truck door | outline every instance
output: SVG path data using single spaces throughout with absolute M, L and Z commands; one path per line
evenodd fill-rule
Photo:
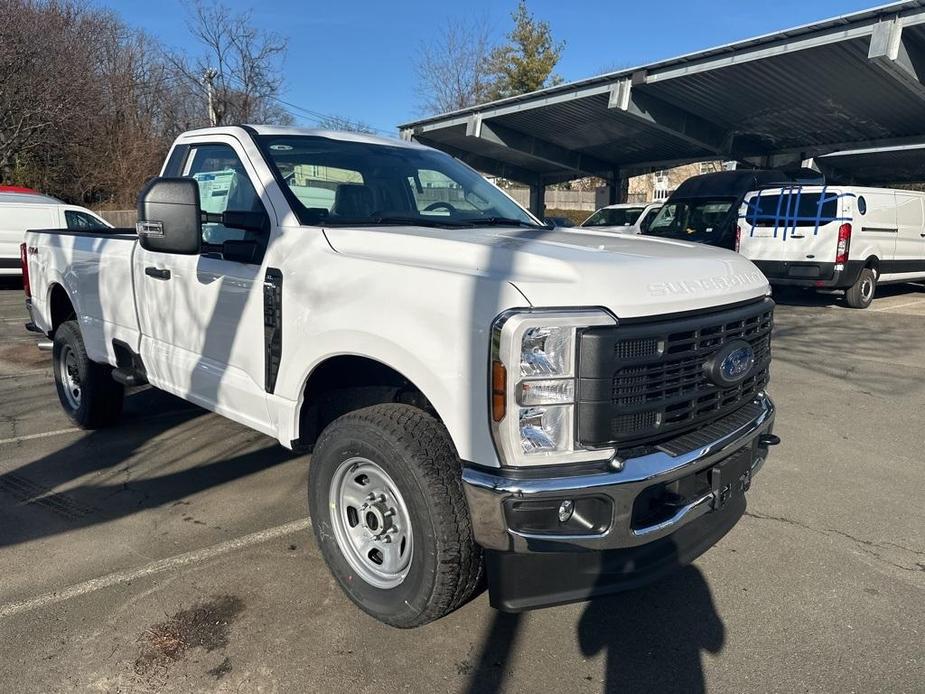
M 215 224 L 203 224 L 203 245 L 201 254 L 188 256 L 153 252 L 138 248 L 134 265 L 143 338 L 141 352 L 153 384 L 260 430 L 268 431 L 269 419 L 265 402 L 263 274 L 262 261 L 271 221 L 252 181 L 257 180 L 251 164 L 230 137 L 215 137 L 218 141 L 191 146 L 180 173 L 198 181 L 203 212 L 220 213 L 228 211 L 258 212 L 266 217 L 265 232 L 244 231 Z M 259 251 L 247 259 L 230 252 L 234 241 L 255 241 Z

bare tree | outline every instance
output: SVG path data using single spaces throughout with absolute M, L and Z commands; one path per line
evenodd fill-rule
M 256 28 L 251 11 L 237 14 L 222 4 L 206 4 L 200 0 L 195 0 L 192 6 L 192 22 L 190 31 L 203 50 L 193 59 L 183 56 L 171 58 L 179 73 L 185 77 L 189 86 L 199 84 L 207 74 L 211 76 L 213 120 L 217 124 L 256 122 L 288 123 L 292 120 L 287 110 L 280 105 L 278 98 L 283 83 L 281 65 L 288 47 L 285 38 Z
M 192 57 L 168 53 L 154 38 L 125 24 L 116 14 L 80 0 L 0 0 L 0 181 L 27 185 L 72 202 L 101 206 L 131 206 L 142 183 L 156 172 L 177 133 L 208 124 L 209 116 L 200 77 L 203 66 L 212 65 L 218 70 L 216 103 L 225 123 L 250 121 L 291 122 L 291 117 L 277 96 L 282 82 L 280 67 L 286 42 L 254 28 L 248 15 L 233 14 L 223 6 L 196 5 L 193 25 L 204 50 Z
M 488 62 L 492 47 L 489 28 L 485 20 L 458 21 L 447 21 L 431 41 L 420 43 L 415 66 L 417 77 L 417 92 L 421 101 L 421 110 L 428 113 L 443 113 L 468 107 L 487 101 L 491 86 Z
M 24 156 L 45 146 L 61 127 L 75 113 L 84 113 L 93 93 L 92 74 L 92 59 L 87 46 L 92 44 L 92 31 L 78 6 L 70 2 L 37 3 L 30 0 L 0 0 L 0 180 L 13 181 L 15 168 L 24 165 Z
M 368 134 L 372 134 L 376 132 L 374 127 L 360 120 L 355 120 L 339 115 L 329 115 L 318 119 L 318 127 L 324 129 L 338 131 L 344 131 Z

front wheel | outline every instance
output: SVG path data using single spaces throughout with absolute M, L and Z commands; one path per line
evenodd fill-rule
M 408 405 L 382 404 L 346 414 L 324 429 L 313 451 L 309 474 L 309 503 L 315 537 L 330 570 L 348 597 L 368 614 L 389 625 L 404 628 L 420 626 L 450 613 L 469 599 L 477 589 L 482 575 L 482 552 L 473 539 L 466 501 L 462 489 L 460 464 L 445 427 L 429 414 Z
M 877 282 L 877 274 L 873 268 L 864 268 L 859 275 L 856 281 L 851 287 L 847 289 L 845 295 L 847 304 L 853 308 L 863 309 L 868 307 L 871 303 L 875 293 Z
M 124 387 L 111 378 L 111 367 L 93 362 L 88 358 L 79 326 L 74 320 L 62 323 L 55 333 L 53 343 L 53 369 L 58 396 L 62 406 L 70 418 L 82 428 L 93 429 L 114 423 L 121 416 L 124 400 Z

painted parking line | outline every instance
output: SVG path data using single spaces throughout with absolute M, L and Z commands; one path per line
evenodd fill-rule
M 0 445 L 16 443 L 74 433 L 86 432 L 85 430 L 77 427 L 72 427 L 58 430 L 2 439 L 0 439 Z M 138 424 L 160 419 L 184 414 L 197 412 L 197 409 L 181 409 L 161 413 L 136 419 L 124 421 L 122 426 Z
M 52 375 L 51 368 L 45 368 L 43 369 L 37 369 L 11 374 L 0 375 L 0 380 L 12 380 L 12 379 L 28 377 L 36 375 L 45 375 L 50 376 Z
M 16 437 L 12 437 L 4 439 L 0 439 L 0 445 L 23 442 L 31 440 L 40 439 L 84 431 L 82 429 L 75 427 L 63 429 Z
M 914 306 L 925 304 L 925 299 L 921 299 L 917 300 L 911 301 L 904 303 L 886 306 L 879 308 L 873 309 L 873 312 L 882 312 L 905 307 Z
M 311 526 L 310 519 L 305 518 L 267 529 L 201 549 L 154 561 L 138 568 L 116 572 L 30 598 L 0 605 L 0 619 L 31 611 L 62 602 L 120 584 L 124 584 L 157 574 L 206 561 L 237 550 L 306 530 Z

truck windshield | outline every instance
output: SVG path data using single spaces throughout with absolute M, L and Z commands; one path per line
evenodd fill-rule
M 258 138 L 266 158 L 287 190 L 289 199 L 301 223 L 308 225 L 378 225 L 401 224 L 444 227 L 503 226 L 522 226 L 546 228 L 507 196 L 474 171 L 446 154 L 429 149 L 305 135 L 287 136 L 264 135 Z
M 703 199 L 680 200 L 666 203 L 645 233 L 650 235 L 705 243 L 718 242 L 724 233 L 730 210 L 735 202 L 735 198 L 705 198 Z
M 644 207 L 633 207 L 631 208 L 604 208 L 596 212 L 587 219 L 581 226 L 585 227 L 608 226 L 631 226 L 635 223 L 643 211 Z

